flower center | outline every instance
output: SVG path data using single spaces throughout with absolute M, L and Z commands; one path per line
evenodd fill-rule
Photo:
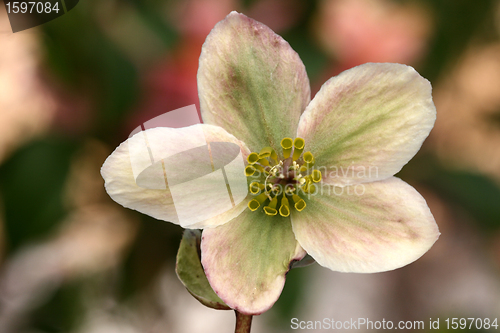
M 277 154 L 273 148 L 267 147 L 263 148 L 259 153 L 253 152 L 247 158 L 248 164 L 245 169 L 245 174 L 251 181 L 249 187 L 250 193 L 255 197 L 248 203 L 248 207 L 251 211 L 255 211 L 262 206 L 264 211 L 267 215 L 277 215 L 278 211 L 281 216 L 286 217 L 290 215 L 290 203 L 292 203 L 294 208 L 300 212 L 306 207 L 306 203 L 303 197 L 307 194 L 312 194 L 316 192 L 316 183 L 320 181 L 322 177 L 321 172 L 313 167 L 315 161 L 311 152 L 303 152 L 305 145 L 305 140 L 297 137 L 294 141 L 290 138 L 285 138 L 281 141 L 281 145 L 283 152 L 283 159 L 279 159 Z

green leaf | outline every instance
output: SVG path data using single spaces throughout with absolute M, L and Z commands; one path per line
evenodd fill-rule
M 231 310 L 216 294 L 211 287 L 207 279 L 200 261 L 200 252 L 201 232 L 198 230 L 185 229 L 177 255 L 176 264 L 176 272 L 179 279 L 190 293 L 199 301 L 204 305 L 211 308 L 222 310 Z

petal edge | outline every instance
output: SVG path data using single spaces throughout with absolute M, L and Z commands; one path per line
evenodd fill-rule
M 300 116 L 310 101 L 310 85 L 305 68 L 298 55 L 285 40 L 263 24 L 236 12 L 232 12 L 214 27 L 203 45 L 197 77 L 202 118 L 205 123 L 221 126 L 247 144 L 252 151 L 257 151 L 269 145 L 278 151 L 281 139 L 294 136 Z
M 411 186 L 396 177 L 392 177 L 387 180 L 344 187 L 333 188 L 329 196 L 325 193 L 311 198 L 308 203 L 307 211 L 292 216 L 292 224 L 295 235 L 302 247 L 321 265 L 335 271 L 346 272 L 371 273 L 392 270 L 406 265 L 416 260 L 429 250 L 439 236 L 438 227 L 423 197 Z
M 139 132 L 120 145 L 106 160 L 100 170 L 105 182 L 105 188 L 112 199 L 123 206 L 157 218 L 187 227 L 194 225 L 198 228 L 213 227 L 227 222 L 239 214 L 244 208 L 244 204 L 239 204 L 246 199 L 248 191 L 247 182 L 243 172 L 245 159 L 249 152 L 245 145 L 220 127 L 203 124 L 180 128 L 172 128 L 158 127 Z M 231 148 L 229 152 L 222 147 L 216 152 L 214 148 L 216 144 L 230 144 Z M 232 202 L 227 187 L 228 183 L 232 188 Z M 193 211 L 192 206 L 196 201 L 198 210 Z M 213 192 L 226 196 L 221 198 Z
M 386 63 L 368 63 L 350 69 L 327 81 L 311 102 L 301 117 L 296 135 L 306 140 L 306 150 L 310 150 L 316 158 L 316 165 L 327 169 L 322 180 L 326 183 L 339 186 L 386 179 L 399 171 L 418 151 L 434 125 L 436 112 L 432 99 L 430 82 L 422 77 L 410 66 Z
M 274 304 L 281 294 L 285 281 L 285 276 L 289 269 L 291 262 L 302 259 L 306 254 L 295 238 L 288 218 L 278 218 L 259 212 L 252 212 L 248 209 L 229 223 L 213 229 L 207 229 L 203 230 L 201 247 L 202 255 L 202 264 L 210 284 L 218 296 L 230 307 L 244 314 L 255 315 L 265 312 Z

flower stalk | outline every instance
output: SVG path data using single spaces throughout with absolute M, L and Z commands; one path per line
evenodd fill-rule
M 253 317 L 252 315 L 246 315 L 239 312 L 235 310 L 236 319 L 235 332 L 236 333 L 250 333 L 251 328 L 251 324 Z

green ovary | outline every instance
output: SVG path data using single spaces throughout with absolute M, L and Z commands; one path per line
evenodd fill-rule
M 317 169 L 313 169 L 314 161 L 314 157 L 310 151 L 303 153 L 305 145 L 304 139 L 300 138 L 293 140 L 290 138 L 285 138 L 281 141 L 281 145 L 283 152 L 283 159 L 280 159 L 274 149 L 270 147 L 263 148 L 259 153 L 253 152 L 247 157 L 248 164 L 245 170 L 245 174 L 251 180 L 249 187 L 250 193 L 255 197 L 248 203 L 248 208 L 252 211 L 257 211 L 260 207 L 268 215 L 278 215 L 285 217 L 290 215 L 290 206 L 294 207 L 296 211 L 300 212 L 306 208 L 306 201 L 300 196 L 307 194 L 311 195 L 316 193 L 316 183 L 320 182 L 322 177 L 321 172 Z

